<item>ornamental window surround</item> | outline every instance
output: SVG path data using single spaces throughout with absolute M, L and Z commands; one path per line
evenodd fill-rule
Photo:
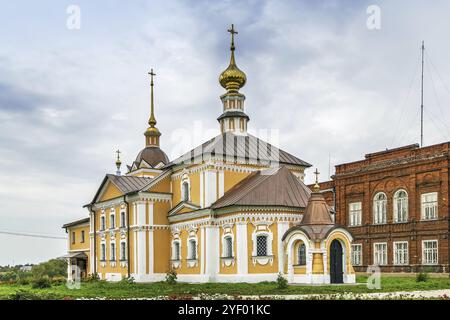
M 406 191 L 402 189 L 397 191 L 396 191 L 394 195 L 394 203 L 393 207 L 394 211 L 393 214 L 394 218 L 394 222 L 398 223 L 401 222 L 406 222 L 408 219 L 408 195 Z
M 373 202 L 373 206 L 374 224 L 385 224 L 387 221 L 387 197 L 385 193 L 381 192 L 378 192 L 374 197 Z
M 116 244 L 113 242 L 111 242 L 110 245 L 110 261 L 115 261 L 116 259 Z
M 126 215 L 125 211 L 121 211 L 120 214 L 120 226 L 121 228 L 125 228 L 127 224 L 126 223 Z
M 191 260 L 196 260 L 197 258 L 197 240 L 192 238 L 188 240 L 188 259 Z
M 101 243 L 100 248 L 100 261 L 106 261 L 106 245 L 105 243 Z
M 409 262 L 408 241 L 402 241 L 400 242 L 395 242 L 393 243 L 394 265 L 407 265 Z
M 172 244 L 172 260 L 177 261 L 181 260 L 181 244 L 179 240 L 174 240 Z
M 438 218 L 438 193 L 436 192 L 432 192 L 430 193 L 425 193 L 421 195 L 421 216 L 422 220 L 433 220 Z
M 181 195 L 182 201 L 189 201 L 190 199 L 190 182 L 189 178 L 187 174 L 184 174 L 181 180 Z
M 354 203 L 349 203 L 349 225 L 352 226 L 360 226 L 362 223 L 362 203 L 360 202 L 352 202 Z
M 234 256 L 233 253 L 233 239 L 231 235 L 225 235 L 223 239 L 223 257 L 226 258 L 231 258 Z

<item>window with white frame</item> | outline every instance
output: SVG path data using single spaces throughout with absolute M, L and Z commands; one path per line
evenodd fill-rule
M 83 229 L 81 232 L 81 243 L 84 243 L 85 241 L 85 232 Z
M 426 241 L 422 241 L 422 263 L 427 265 L 431 265 L 438 264 L 438 241 L 436 240 L 424 240 Z
M 100 218 L 100 230 L 105 230 L 106 228 L 106 223 L 105 216 L 102 215 Z
M 431 193 L 426 193 L 421 195 L 421 205 L 422 219 L 425 220 L 430 220 L 437 219 L 438 211 L 438 194 L 437 192 L 433 192 Z
M 116 246 L 114 242 L 113 241 L 110 245 L 110 261 L 115 261 L 116 259 Z
M 232 258 L 233 256 L 233 240 L 231 236 L 226 236 L 225 235 L 223 244 L 224 246 L 224 257 L 227 258 Z
M 256 238 L 256 255 L 259 256 L 267 256 L 267 235 L 263 234 L 265 235 L 257 235 Z
M 110 229 L 114 229 L 115 227 L 115 214 L 110 214 Z
M 349 214 L 350 226 L 360 226 L 362 222 L 362 203 L 360 202 L 349 203 Z
M 354 244 L 351 249 L 353 250 L 351 250 L 352 256 L 351 254 L 352 265 L 357 266 L 363 265 L 362 264 L 362 244 Z
M 408 246 L 408 242 L 404 241 L 405 242 L 394 242 L 393 244 L 394 264 L 397 265 L 407 265 L 409 262 Z
M 387 219 L 386 218 L 387 199 L 386 194 L 385 194 L 381 192 L 375 195 L 373 202 L 373 207 L 374 223 L 377 224 L 382 224 L 386 223 Z
M 374 264 L 377 265 L 386 265 L 387 263 L 387 243 L 374 243 L 374 254 L 373 252 L 374 260 Z
M 100 248 L 100 260 L 102 261 L 106 261 L 106 245 L 105 243 L 101 243 Z
M 196 239 L 190 239 L 188 243 L 188 259 L 191 260 L 196 260 L 197 258 L 197 243 Z
M 394 222 L 406 222 L 408 219 L 408 195 L 406 191 L 404 190 L 398 190 L 394 195 L 394 202 L 393 207 L 394 211 L 393 214 L 394 218 Z
M 172 254 L 172 258 L 174 261 L 178 261 L 181 260 L 181 256 L 180 243 L 179 241 L 174 241 L 173 243 Z
M 127 260 L 127 246 L 125 241 L 122 241 L 120 244 L 120 260 L 123 261 Z
M 298 265 L 302 266 L 306 265 L 306 247 L 304 243 L 303 242 L 299 244 L 298 251 L 298 262 L 297 260 Z
M 182 184 L 182 197 L 183 201 L 189 201 L 190 198 L 189 193 L 189 183 L 187 181 L 183 181 Z
M 126 214 L 123 210 L 120 214 L 120 224 L 121 228 L 127 227 L 126 226 Z

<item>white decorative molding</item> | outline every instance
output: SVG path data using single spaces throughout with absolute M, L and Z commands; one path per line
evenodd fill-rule
M 254 267 L 256 264 L 263 265 L 267 265 L 269 262 L 271 266 L 272 265 L 273 265 L 274 256 L 252 256 L 252 260 Z
M 179 268 L 181 264 L 181 260 L 171 260 L 172 264 L 172 268 L 177 269 Z
M 198 265 L 198 259 L 188 259 L 186 260 L 187 262 L 187 266 L 190 268 L 197 267 Z
M 234 266 L 235 264 L 235 258 L 233 257 L 221 257 L 222 267 L 227 267 Z

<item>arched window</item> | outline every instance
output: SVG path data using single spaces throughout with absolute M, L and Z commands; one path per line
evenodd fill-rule
M 189 183 L 186 181 L 185 180 L 182 184 L 182 191 L 183 201 L 189 201 Z
M 114 229 L 115 227 L 115 216 L 116 215 L 112 214 L 110 216 L 110 229 Z
M 100 247 L 101 248 L 100 253 L 100 257 L 101 261 L 105 261 L 106 259 L 106 247 L 105 243 L 102 243 Z
M 398 190 L 394 195 L 394 214 L 393 212 L 394 218 L 394 222 L 406 222 L 408 219 L 408 195 L 406 191 L 404 190 Z
M 374 223 L 377 224 L 382 224 L 386 223 L 387 219 L 386 218 L 387 198 L 385 194 L 381 192 L 376 194 L 373 201 L 373 205 Z
M 121 220 L 120 218 L 121 228 L 127 227 L 126 226 L 126 214 L 123 210 L 120 214 Z
M 256 238 L 256 242 L 257 248 L 256 252 L 257 256 L 267 256 L 267 235 L 257 235 Z
M 106 223 L 105 216 L 101 216 L 100 221 L 100 226 L 101 230 L 105 230 L 106 228 Z
M 230 236 L 226 236 L 224 239 L 224 256 L 225 258 L 229 258 L 233 257 L 233 244 L 232 237 Z
M 180 257 L 180 243 L 178 241 L 174 241 L 173 244 L 173 254 L 172 259 L 176 261 L 181 260 Z
M 188 250 L 189 251 L 188 258 L 190 260 L 196 260 L 197 258 L 196 245 L 197 247 L 196 241 L 195 239 L 191 239 L 190 241 L 189 239 L 189 243 Z
M 123 261 L 127 260 L 127 253 L 126 242 L 121 242 L 120 245 L 120 260 Z
M 110 246 L 110 251 L 111 249 L 110 256 L 110 261 L 115 261 L 116 259 L 116 248 L 115 243 L 111 243 Z
M 304 243 L 301 243 L 298 248 L 298 265 L 306 265 L 306 247 Z

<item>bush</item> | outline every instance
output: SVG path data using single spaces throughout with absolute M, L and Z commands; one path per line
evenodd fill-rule
M 167 272 L 166 277 L 166 283 L 170 284 L 172 285 L 177 283 L 177 274 L 175 270 L 173 269 L 171 269 Z
M 135 282 L 134 278 L 130 276 L 131 277 L 124 277 L 118 282 L 121 284 L 127 285 L 134 284 Z
M 31 278 L 29 277 L 21 277 L 17 280 L 17 284 L 22 285 L 29 285 L 31 281 Z
M 66 283 L 67 281 L 68 280 L 64 277 L 60 276 L 56 276 L 51 279 L 51 284 L 54 285 L 62 285 Z
M 25 290 L 21 289 L 12 294 L 8 296 L 8 299 L 13 300 L 46 300 L 57 299 L 56 295 L 45 293 L 35 293 Z
M 49 277 L 47 276 L 41 276 L 43 277 L 38 277 L 33 279 L 31 282 L 32 288 L 39 289 L 50 288 L 51 286 L 51 281 Z
M 279 289 L 286 289 L 288 285 L 288 283 L 287 279 L 283 276 L 281 272 L 278 274 L 276 281 L 278 290 Z
M 12 271 L 8 271 L 6 272 L 0 273 L 0 282 L 10 283 L 14 283 L 17 279 L 18 277 L 16 272 Z
M 89 282 L 96 282 L 100 280 L 100 278 L 98 274 L 96 273 L 92 273 L 94 274 L 90 274 L 86 279 L 83 280 L 82 278 L 82 281 Z
M 421 272 L 416 275 L 416 281 L 419 282 L 427 282 L 429 278 L 429 277 L 428 273 L 424 272 Z
M 64 259 L 51 259 L 51 260 L 39 264 L 32 267 L 32 271 L 33 276 L 38 277 L 47 276 L 51 278 L 58 276 L 60 276 L 66 278 L 67 276 L 67 261 Z

